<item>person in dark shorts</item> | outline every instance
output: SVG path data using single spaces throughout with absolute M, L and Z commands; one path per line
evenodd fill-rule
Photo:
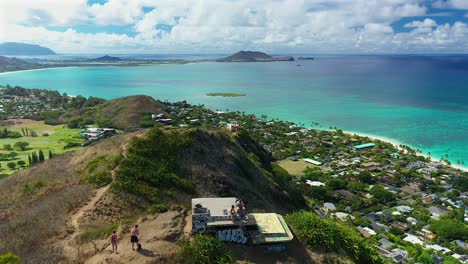
M 138 224 L 137 226 L 136 224 L 131 230 L 131 242 L 133 252 L 135 249 L 135 245 L 136 243 L 138 247 L 139 238 L 138 240 L 139 234 Z

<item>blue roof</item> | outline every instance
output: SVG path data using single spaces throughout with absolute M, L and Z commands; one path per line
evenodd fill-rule
M 360 149 L 373 147 L 376 145 L 373 143 L 364 143 L 366 144 L 362 144 L 354 146 L 355 149 Z

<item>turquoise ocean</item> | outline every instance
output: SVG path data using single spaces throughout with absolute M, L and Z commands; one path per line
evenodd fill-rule
M 321 56 L 312 61 L 253 63 L 227 63 L 207 62 L 150 66 L 126 67 L 105 66 L 101 67 L 73 67 L 17 72 L 0 74 L 0 84 L 56 90 L 72 95 L 95 96 L 111 99 L 128 95 L 145 94 L 160 100 L 178 101 L 185 100 L 193 104 L 203 104 L 209 108 L 223 110 L 237 110 L 300 123 L 312 128 L 314 122 L 319 122 L 322 128 L 336 127 L 344 130 L 390 138 L 438 158 L 448 155 L 450 161 L 455 164 L 460 160 L 468 165 L 468 55 L 420 56 L 387 55 L 375 56 Z M 232 92 L 247 93 L 244 97 L 227 98 L 205 96 L 211 92 Z

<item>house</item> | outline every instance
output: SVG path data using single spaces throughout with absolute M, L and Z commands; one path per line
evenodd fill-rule
M 394 262 L 398 263 L 402 263 L 408 260 L 409 256 L 409 255 L 407 251 L 402 249 L 396 248 L 391 251 L 392 255 L 391 258 Z
M 359 226 L 357 228 L 358 230 L 361 234 L 363 236 L 366 238 L 368 238 L 372 236 L 378 234 L 375 231 L 367 227 L 363 227 Z
M 357 145 L 352 148 L 355 150 L 360 151 L 370 149 L 375 147 L 375 144 L 373 143 L 365 143 L 363 144 Z
M 383 248 L 387 250 L 393 247 L 393 244 L 391 242 L 384 238 L 383 238 L 378 241 L 381 248 Z
M 419 221 L 415 218 L 411 217 L 407 217 L 406 219 L 407 223 L 409 223 L 413 225 L 416 225 L 418 222 Z
M 376 162 L 369 162 L 361 164 L 361 166 L 367 168 L 380 166 L 380 164 Z
M 427 209 L 431 212 L 431 218 L 435 220 L 437 220 L 442 216 L 448 213 L 448 211 L 434 206 L 432 206 Z
M 360 197 L 346 190 L 338 190 L 337 192 L 342 195 L 348 200 L 352 200 L 357 199 Z
M 319 161 L 308 158 L 306 158 L 302 160 L 306 161 L 304 162 L 310 163 L 314 165 L 319 166 L 323 164 Z
M 455 240 L 451 242 L 453 243 L 458 247 L 463 249 L 468 250 L 468 243 L 461 240 Z
M 371 223 L 371 227 L 377 230 L 385 231 L 389 231 L 389 227 L 379 222 L 375 221 L 370 221 Z
M 398 181 L 393 179 L 393 178 L 389 176 L 385 176 L 380 178 L 380 182 L 391 186 L 395 186 L 395 187 L 399 185 Z
M 437 244 L 433 245 L 427 245 L 423 247 L 426 249 L 432 249 L 436 251 L 441 252 L 444 254 L 451 252 L 451 250 L 445 247 L 443 247 Z
M 316 181 L 306 180 L 306 184 L 307 184 L 313 187 L 318 187 L 325 186 L 325 184 L 319 181 Z
M 413 208 L 409 206 L 404 205 L 400 205 L 400 206 L 395 207 L 396 210 L 402 213 L 411 213 L 413 210 Z
M 347 213 L 341 212 L 331 213 L 332 216 L 337 218 L 341 220 L 342 221 L 346 221 L 350 219 L 353 220 L 355 219 L 355 217 Z
M 403 240 L 411 243 L 417 245 L 415 244 L 422 245 L 424 244 L 423 241 L 416 236 L 411 234 L 405 234 L 407 235 Z
M 413 162 L 406 166 L 406 169 L 416 169 L 421 167 L 426 163 L 422 161 L 417 160 L 419 161 L 417 161 Z
M 393 227 L 398 229 L 402 231 L 404 231 L 408 229 L 409 228 L 407 224 L 397 221 L 393 221 L 391 224 Z

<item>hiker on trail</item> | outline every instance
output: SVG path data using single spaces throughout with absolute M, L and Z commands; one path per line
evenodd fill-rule
M 139 239 L 138 238 L 139 234 L 138 225 L 135 225 L 131 230 L 131 243 L 133 252 L 135 249 L 135 245 L 134 247 L 135 243 L 136 243 L 138 247 L 138 243 Z
M 113 232 L 109 238 L 109 240 L 112 246 L 112 253 L 118 254 L 117 250 L 118 242 L 118 238 L 116 232 L 117 231 L 113 231 Z

